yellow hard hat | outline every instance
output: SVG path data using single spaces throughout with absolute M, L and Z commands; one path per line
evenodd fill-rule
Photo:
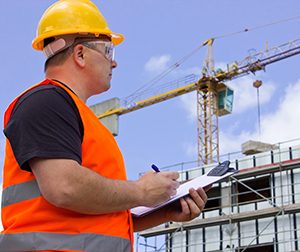
M 59 0 L 48 8 L 43 14 L 38 25 L 36 37 L 32 42 L 32 47 L 37 50 L 44 50 L 44 39 L 71 34 L 88 35 L 95 35 L 96 37 L 100 35 L 106 35 L 110 37 L 114 45 L 120 44 L 124 39 L 123 35 L 112 32 L 109 28 L 105 19 L 95 4 L 88 0 Z

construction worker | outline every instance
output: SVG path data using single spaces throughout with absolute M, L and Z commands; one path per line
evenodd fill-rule
M 136 218 L 131 217 L 130 209 L 137 206 L 153 206 L 166 200 L 175 194 L 179 185 L 177 172 L 149 172 L 136 181 L 127 181 L 122 155 L 111 133 L 102 125 L 94 114 L 85 104 L 86 100 L 93 95 L 104 92 L 109 89 L 113 69 L 118 66 L 114 58 L 114 46 L 123 42 L 123 35 L 110 31 L 104 18 L 95 5 L 90 0 L 60 0 L 46 10 L 39 23 L 36 37 L 33 41 L 33 48 L 44 52 L 47 58 L 45 65 L 45 80 L 31 87 L 15 99 L 6 110 L 4 121 L 4 132 L 7 140 L 3 178 L 2 215 L 4 230 L 0 236 L 0 251 L 133 251 L 133 231 L 139 231 L 169 221 L 188 221 L 198 216 L 203 208 L 207 199 L 206 193 L 202 188 L 190 190 L 190 197 L 182 198 L 178 204 L 170 205 L 144 217 Z

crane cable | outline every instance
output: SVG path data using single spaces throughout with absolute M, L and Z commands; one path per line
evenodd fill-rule
M 264 28 L 275 25 L 291 21 L 295 20 L 300 18 L 300 16 L 296 16 L 294 17 L 293 17 L 276 21 L 262 25 L 250 28 L 246 28 L 240 31 L 235 32 L 221 35 L 219 36 L 214 37 L 214 39 L 218 39 L 232 36 L 240 34 L 245 32 L 249 32 Z
M 162 79 L 170 73 L 180 66 L 188 59 L 201 49 L 203 47 L 207 44 L 207 40 L 204 42 L 199 46 L 198 46 L 189 53 L 163 71 L 152 79 L 147 82 L 131 94 L 123 99 L 121 100 L 126 100 L 126 103 L 129 103 L 135 100 L 137 96 L 138 96 L 143 93 L 146 92 Z M 291 21 L 298 19 L 300 19 L 300 16 L 295 16 L 289 18 L 276 21 L 262 25 L 244 29 L 239 31 L 221 35 L 213 37 L 212 40 L 220 39 L 237 35 L 242 33 L 255 31 L 256 30 L 265 28 L 271 26 Z
M 152 79 L 147 82 L 142 86 L 135 91 L 130 95 L 124 98 L 125 100 L 129 101 L 129 103 L 135 99 L 137 95 L 139 95 L 142 93 L 146 92 L 152 87 L 159 81 L 162 79 L 177 68 L 189 58 L 192 56 L 203 47 L 206 45 L 204 43 L 199 46 L 198 46 L 189 53 L 176 62 L 170 66 L 165 70 L 156 76 Z

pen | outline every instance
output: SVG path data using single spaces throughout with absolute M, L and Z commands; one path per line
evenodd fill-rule
M 155 165 L 153 164 L 152 163 L 151 168 L 156 172 L 160 172 L 159 168 Z

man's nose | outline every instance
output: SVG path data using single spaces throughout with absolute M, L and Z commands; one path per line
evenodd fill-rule
M 112 68 L 116 68 L 118 64 L 117 63 L 114 59 L 111 63 L 112 67 Z

